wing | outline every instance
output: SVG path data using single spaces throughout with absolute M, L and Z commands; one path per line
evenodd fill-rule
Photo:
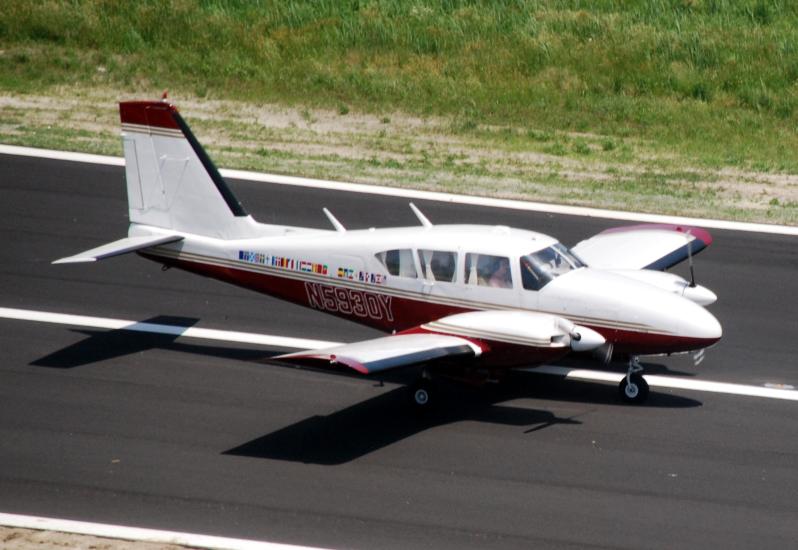
M 479 346 L 464 338 L 432 333 L 412 333 L 395 335 L 317 350 L 312 350 L 282 355 L 275 358 L 281 360 L 319 360 L 328 361 L 332 364 L 341 364 L 351 368 L 362 374 L 371 374 L 394 368 L 412 365 L 445 357 L 459 356 L 464 357 L 475 357 L 481 355 L 482 350 Z
M 642 269 L 665 270 L 687 259 L 690 254 L 695 255 L 711 244 L 713 238 L 705 229 L 677 225 L 655 224 L 645 224 L 608 229 L 580 243 L 570 249 L 591 267 L 606 269 Z
M 496 359 L 504 366 L 511 366 L 514 357 L 519 364 L 529 365 L 561 357 L 572 351 L 585 351 L 597 348 L 606 342 L 602 336 L 588 328 L 575 325 L 566 319 L 547 314 L 525 311 L 475 311 L 448 316 L 395 335 L 322 349 L 305 351 L 278 356 L 277 360 L 298 361 L 316 360 L 347 366 L 362 374 L 372 374 L 391 369 L 413 365 L 447 357 Z

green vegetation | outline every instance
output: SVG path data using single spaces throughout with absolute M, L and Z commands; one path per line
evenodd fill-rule
M 448 134 L 510 150 L 527 150 L 588 164 L 637 163 L 640 174 L 687 172 L 687 168 L 798 174 L 798 3 L 791 0 L 576 0 L 430 1 L 380 0 L 237 1 L 143 0 L 133 3 L 104 0 L 4 0 L 0 15 L 0 92 L 22 94 L 56 94 L 65 87 L 147 93 L 150 97 L 167 88 L 176 96 L 286 105 L 301 110 L 305 125 L 314 125 L 318 109 L 346 118 L 365 113 L 375 116 L 388 134 L 399 113 L 448 120 Z M 612 186 L 602 178 L 592 182 L 612 194 L 628 183 L 628 169 Z M 782 211 L 795 202 L 768 198 L 765 206 Z M 635 184 L 661 189 L 664 184 L 640 175 Z M 384 165 L 392 159 L 375 157 L 365 166 Z M 700 193 L 681 200 L 707 201 Z M 470 163 L 471 174 L 479 175 L 479 163 Z M 13 125 L 0 117 L 0 127 Z M 455 159 L 448 166 L 468 164 Z

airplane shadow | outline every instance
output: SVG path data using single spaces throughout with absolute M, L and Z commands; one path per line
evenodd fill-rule
M 190 344 L 175 341 L 178 335 L 134 331 L 125 329 L 99 330 L 71 329 L 74 333 L 85 334 L 87 338 L 31 362 L 32 366 L 69 369 L 154 349 L 160 349 L 246 361 L 260 360 L 279 354 L 275 351 L 247 349 L 236 347 Z M 145 323 L 170 325 L 188 328 L 197 323 L 199 319 L 170 316 L 157 316 L 140 322 Z
M 528 434 L 556 425 L 580 425 L 578 419 L 558 417 L 550 411 L 513 406 L 503 403 L 522 398 L 589 404 L 619 405 L 615 385 L 567 380 L 560 377 L 530 372 L 512 371 L 502 384 L 475 389 L 452 383 L 441 383 L 436 394 L 437 408 L 419 414 L 410 403 L 407 388 L 400 387 L 325 416 L 314 416 L 227 450 L 223 454 L 328 465 L 343 464 L 429 429 L 461 421 L 476 421 L 524 428 L 523 433 Z M 121 329 L 103 330 L 71 329 L 87 338 L 31 362 L 32 366 L 69 369 L 154 349 L 159 349 L 263 364 L 273 368 L 298 368 L 270 359 L 282 351 L 176 342 L 177 335 L 158 334 Z M 653 388 L 645 407 L 684 408 L 702 406 L 700 401 L 658 391 Z M 197 319 L 167 316 L 158 316 L 141 322 L 189 327 L 197 323 Z M 410 384 L 417 375 L 412 369 L 386 373 L 385 381 Z M 309 370 L 364 379 L 359 375 L 348 371 L 311 368 Z M 629 407 L 629 413 L 634 415 L 634 407 Z M 371 384 L 378 380 L 368 379 Z
M 622 404 L 619 400 L 617 389 L 617 384 L 574 380 L 568 380 L 561 377 L 541 373 L 514 371 L 509 374 L 508 385 L 512 384 L 516 397 L 523 397 L 565 402 L 586 403 L 625 406 L 633 413 L 637 406 Z M 647 408 L 691 408 L 703 406 L 701 401 L 662 391 L 652 386 L 647 400 L 642 407 Z M 648 374 L 648 364 L 645 370 Z
M 644 374 L 667 375 L 689 377 L 695 377 L 697 372 L 680 370 L 659 362 L 654 362 L 662 359 L 659 357 L 642 357 L 641 362 L 645 368 Z M 587 356 L 576 356 L 572 357 L 567 357 L 557 361 L 558 365 L 595 370 L 597 369 L 597 361 Z M 626 372 L 628 367 L 628 363 L 624 361 L 613 361 L 600 369 L 616 372 Z
M 324 465 L 337 465 L 349 462 L 426 430 L 460 421 L 476 421 L 525 428 L 524 435 L 556 425 L 581 425 L 575 417 L 561 418 L 549 411 L 502 404 L 520 398 L 532 398 L 573 402 L 618 405 L 615 388 L 600 384 L 569 381 L 547 375 L 517 372 L 511 375 L 508 382 L 499 386 L 478 389 L 446 385 L 439 386 L 436 398 L 438 403 L 434 410 L 418 413 L 410 403 L 407 388 L 401 387 L 325 416 L 313 416 L 225 451 L 225 455 L 272 459 Z M 646 406 L 677 408 L 701 406 L 700 402 L 672 395 L 652 392 Z M 630 414 L 634 414 L 634 407 L 629 407 Z
M 438 397 L 442 402 L 434 409 L 420 414 L 409 404 L 407 388 L 401 387 L 328 415 L 311 417 L 228 450 L 222 454 L 229 455 L 282 460 L 323 465 L 337 465 L 346 463 L 429 429 L 447 424 L 468 420 L 529 428 L 527 433 L 558 424 L 577 425 L 582 423 L 571 418 L 560 418 L 550 412 L 491 403 L 491 399 L 480 392 L 464 388 L 452 388 L 440 389 Z

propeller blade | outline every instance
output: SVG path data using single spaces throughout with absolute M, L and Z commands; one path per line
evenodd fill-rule
M 696 367 L 701 364 L 706 357 L 706 348 L 703 348 L 699 350 L 692 354 L 694 365 Z
M 691 229 L 686 232 L 687 244 L 688 262 L 690 273 L 690 281 L 689 288 L 695 288 L 696 286 L 692 250 Z

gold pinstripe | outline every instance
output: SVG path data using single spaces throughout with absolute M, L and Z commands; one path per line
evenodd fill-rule
M 150 135 L 157 135 L 167 137 L 171 137 L 184 138 L 184 134 L 180 130 L 167 128 L 149 126 L 130 123 L 122 123 L 122 131 L 134 133 L 142 133 Z

